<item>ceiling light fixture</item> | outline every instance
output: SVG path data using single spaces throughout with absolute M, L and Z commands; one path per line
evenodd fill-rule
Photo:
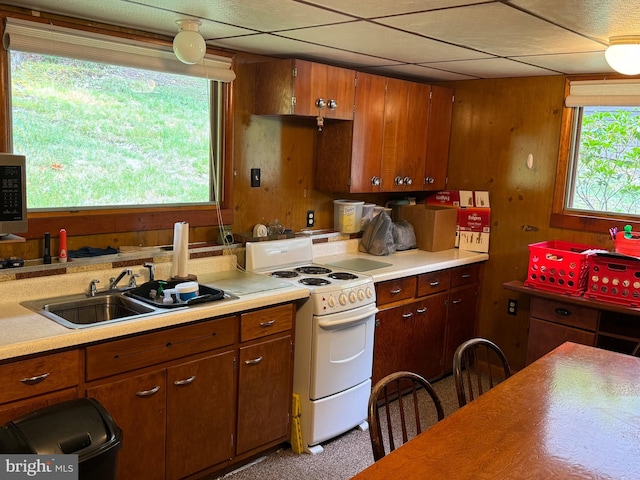
M 176 56 L 180 61 L 186 64 L 195 64 L 199 62 L 203 59 L 206 52 L 206 44 L 204 39 L 199 32 L 199 27 L 202 23 L 198 20 L 176 20 L 180 30 L 173 40 L 173 49 Z
M 605 57 L 608 64 L 615 70 L 620 73 L 627 75 L 633 75 L 640 74 L 640 36 L 635 35 L 633 36 L 618 36 L 609 38 L 609 46 L 605 52 Z

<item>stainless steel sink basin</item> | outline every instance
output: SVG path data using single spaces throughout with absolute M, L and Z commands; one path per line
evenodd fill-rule
M 60 297 L 23 302 L 23 305 L 44 316 L 69 328 L 84 328 L 92 326 L 127 320 L 161 313 L 159 309 L 132 298 L 126 297 L 120 292 L 98 294 L 92 298 L 82 294 L 64 297 Z

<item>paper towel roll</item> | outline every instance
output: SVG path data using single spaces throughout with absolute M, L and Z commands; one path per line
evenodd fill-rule
M 189 254 L 188 250 L 189 240 L 189 224 L 186 222 L 177 222 L 174 226 L 173 259 L 171 271 L 171 277 L 186 278 L 188 274 L 188 262 Z

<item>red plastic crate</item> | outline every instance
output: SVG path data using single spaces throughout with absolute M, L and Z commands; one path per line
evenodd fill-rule
M 591 259 L 588 286 L 584 296 L 589 298 L 636 307 L 640 306 L 640 259 L 633 257 L 613 254 L 609 255 L 594 255 Z
M 527 286 L 575 296 L 581 296 L 586 291 L 589 269 L 589 255 L 583 252 L 596 249 L 598 247 L 563 241 L 548 241 L 529 245 L 530 255 L 527 278 L 524 283 Z

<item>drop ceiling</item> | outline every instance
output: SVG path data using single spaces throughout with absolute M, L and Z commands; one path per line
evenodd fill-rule
M 505 1 L 454 0 L 101 0 L 14 0 L 4 4 L 173 36 L 177 32 L 176 19 L 195 18 L 202 22 L 201 31 L 208 45 L 228 50 L 280 57 L 309 59 L 387 75 L 430 81 L 614 72 L 603 59 L 610 36 L 640 34 L 640 0 L 517 0 Z

